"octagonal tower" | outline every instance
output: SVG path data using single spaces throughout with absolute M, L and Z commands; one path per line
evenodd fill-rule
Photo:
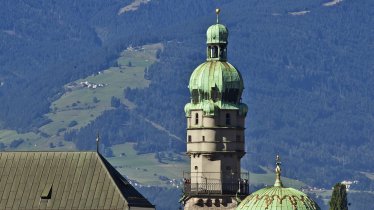
M 243 197 L 248 194 L 248 174 L 241 173 L 240 161 L 245 153 L 245 146 L 244 130 L 245 118 L 248 110 L 247 105 L 241 102 L 241 98 L 244 87 L 242 77 L 240 73 L 234 66 L 227 62 L 228 29 L 223 25 L 218 23 L 219 9 L 217 9 L 217 23 L 209 27 L 207 31 L 207 60 L 196 68 L 190 77 L 189 88 L 191 96 L 191 101 L 185 105 L 185 110 L 187 121 L 187 153 L 191 161 L 191 165 L 190 172 L 184 174 L 184 195 L 182 199 L 184 203 L 185 209 L 234 209 L 237 205 L 236 196 Z

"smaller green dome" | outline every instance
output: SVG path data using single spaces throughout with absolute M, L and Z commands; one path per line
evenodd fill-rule
M 316 202 L 312 200 L 309 196 L 302 192 L 292 188 L 284 188 L 280 177 L 281 173 L 281 169 L 280 167 L 281 163 L 278 154 L 276 160 L 277 160 L 275 172 L 276 172 L 276 178 L 274 186 L 261 189 L 255 192 L 248 196 L 242 201 L 240 203 L 236 210 L 320 210 L 320 208 Z
M 207 44 L 227 44 L 228 36 L 228 30 L 225 25 L 219 24 L 218 23 L 209 27 L 207 31 Z
M 259 190 L 246 197 L 239 205 L 236 210 L 293 210 L 320 210 L 320 207 L 310 198 L 306 194 L 302 192 L 292 188 L 276 187 L 268 187 Z

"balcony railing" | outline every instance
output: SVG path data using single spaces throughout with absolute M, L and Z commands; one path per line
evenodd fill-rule
M 205 173 L 200 172 L 186 173 L 185 171 L 183 180 L 184 182 L 184 194 L 188 196 L 189 195 L 245 195 L 249 194 L 249 173 L 244 173 L 236 174 L 232 173 L 228 174 L 224 174 L 215 172 L 208 172 L 210 173 L 204 172 Z

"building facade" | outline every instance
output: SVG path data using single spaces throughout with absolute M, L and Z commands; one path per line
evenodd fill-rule
M 242 197 L 248 194 L 248 174 L 241 172 L 240 160 L 245 155 L 245 139 L 244 131 L 245 119 L 248 108 L 241 100 L 242 93 L 244 89 L 243 80 L 239 71 L 227 61 L 228 29 L 223 25 L 218 22 L 219 11 L 217 8 L 217 23 L 209 27 L 207 31 L 207 60 L 196 68 L 191 75 L 189 85 L 189 89 L 191 96 L 191 101 L 185 105 L 185 112 L 187 120 L 187 153 L 191 161 L 191 165 L 190 172 L 184 174 L 184 195 L 182 199 L 185 209 L 236 209 L 238 197 Z

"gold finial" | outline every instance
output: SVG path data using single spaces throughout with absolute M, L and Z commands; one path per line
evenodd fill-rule
M 220 9 L 218 8 L 216 8 L 216 12 L 215 10 L 217 18 L 217 25 L 219 22 L 219 17 Z
M 280 165 L 281 167 L 280 157 L 278 154 L 276 157 L 276 169 L 275 167 L 276 178 L 274 186 L 277 187 L 283 187 L 283 185 L 281 179 L 281 169 Z
M 97 153 L 99 153 L 99 147 L 100 139 L 100 135 L 98 131 L 96 141 L 96 145 Z

